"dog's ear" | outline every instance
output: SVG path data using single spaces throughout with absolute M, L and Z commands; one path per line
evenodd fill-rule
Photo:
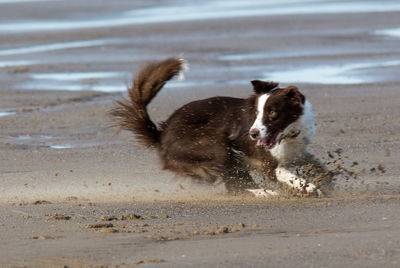
M 284 92 L 285 96 L 291 101 L 293 105 L 297 105 L 300 103 L 304 104 L 305 100 L 305 96 L 301 93 L 300 92 L 297 87 L 293 85 L 288 85 L 290 86 L 285 87 Z
M 278 87 L 279 83 L 271 81 L 266 81 L 256 80 L 251 81 L 254 91 L 257 94 L 264 94 L 269 92 L 273 89 L 277 87 Z

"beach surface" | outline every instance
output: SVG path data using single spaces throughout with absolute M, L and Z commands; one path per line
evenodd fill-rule
M 0 267 L 349 267 L 399 267 L 400 263 L 400 58 L 400 4 L 396 1 L 203 1 L 102 1 L 0 1 Z M 156 152 L 140 146 L 131 134 L 116 128 L 107 113 L 121 97 L 137 69 L 146 61 L 163 59 L 171 56 L 183 57 L 191 64 L 183 82 L 171 81 L 148 107 L 154 122 L 164 121 L 173 111 L 189 101 L 218 95 L 223 96 L 248 97 L 252 92 L 250 80 L 262 79 L 297 85 L 313 105 L 317 129 L 310 150 L 331 168 L 340 167 L 343 172 L 336 179 L 333 192 L 321 198 L 301 198 L 289 196 L 267 199 L 227 195 L 223 185 L 200 185 L 161 169 Z

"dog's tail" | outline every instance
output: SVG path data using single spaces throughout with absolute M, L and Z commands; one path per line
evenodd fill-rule
M 152 62 L 140 69 L 133 81 L 133 86 L 128 89 L 129 99 L 124 99 L 120 101 L 117 101 L 117 106 L 109 112 L 110 113 L 121 128 L 135 133 L 138 140 L 145 146 L 157 146 L 159 144 L 161 131 L 151 120 L 147 111 L 147 106 L 165 84 L 169 80 L 186 69 L 186 64 L 184 60 L 176 58 L 169 58 L 159 62 Z

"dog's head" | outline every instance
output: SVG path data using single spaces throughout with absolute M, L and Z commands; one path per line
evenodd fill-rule
M 284 138 L 293 138 L 299 135 L 299 130 L 293 127 L 294 123 L 304 114 L 305 96 L 301 94 L 296 86 L 290 85 L 284 88 L 280 88 L 276 82 L 268 82 L 257 80 L 250 82 L 253 84 L 255 95 L 255 109 L 254 121 L 249 131 L 250 138 L 257 141 L 257 146 L 262 146 L 269 150 L 271 149 Z

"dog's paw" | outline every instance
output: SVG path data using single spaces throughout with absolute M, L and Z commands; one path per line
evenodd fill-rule
M 278 192 L 272 190 L 264 189 L 246 189 L 248 192 L 252 193 L 255 197 L 260 198 L 266 198 L 279 195 L 278 194 Z
M 306 187 L 303 188 L 306 193 L 311 196 L 315 196 L 316 197 L 321 198 L 323 195 L 322 191 L 315 186 L 315 185 L 311 183 L 307 183 Z
M 322 193 L 317 187 L 317 186 L 310 182 L 308 182 L 304 179 L 296 175 L 288 170 L 284 168 L 277 168 L 276 173 L 277 178 L 279 182 L 285 183 L 289 186 L 302 192 L 308 195 L 314 195 L 314 194 L 319 197 L 323 194 Z
M 303 186 L 302 186 L 305 192 L 309 194 L 313 193 L 317 190 L 318 190 L 316 186 L 312 183 L 307 183 Z

